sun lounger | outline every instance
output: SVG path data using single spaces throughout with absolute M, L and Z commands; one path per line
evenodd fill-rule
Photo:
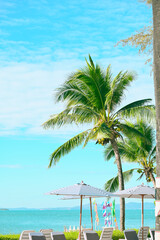
M 85 230 L 83 231 L 84 237 L 84 239 L 87 240 L 99 240 L 99 236 L 98 235 L 95 231 L 91 230 Z
M 44 237 L 43 233 L 37 232 L 31 232 L 33 233 L 29 233 L 29 240 L 46 240 L 45 235 Z
M 112 227 L 104 227 L 100 237 L 100 240 L 111 240 L 112 239 L 113 229 Z
M 52 239 L 53 240 L 66 240 L 65 236 L 63 232 L 53 232 L 51 233 Z
M 33 230 L 24 230 L 21 234 L 19 240 L 29 240 L 29 233 L 36 232 Z
M 151 240 L 155 240 L 155 229 L 150 229 L 150 232 Z
M 45 235 L 46 240 L 52 240 L 52 238 L 51 234 L 53 231 L 53 229 L 41 229 L 40 232 L 43 233 L 44 237 Z
M 132 230 L 126 230 L 124 231 L 125 239 L 128 240 L 138 240 L 138 237 L 136 231 Z
M 143 240 L 146 240 L 148 236 L 149 231 L 149 227 L 143 227 Z M 138 239 L 141 240 L 142 240 L 142 227 L 141 227 L 138 233 Z

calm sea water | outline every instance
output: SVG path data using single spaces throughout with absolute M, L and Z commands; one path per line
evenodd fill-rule
M 11 234 L 15 233 L 16 234 L 20 233 L 24 230 L 34 230 L 38 231 L 42 228 L 51 228 L 58 231 L 63 231 L 65 225 L 68 229 L 70 225 L 75 227 L 79 226 L 79 210 L 22 210 L 10 210 L 8 211 L 0 211 L 0 234 Z M 126 210 L 126 228 L 139 228 L 141 225 L 141 210 Z M 145 216 L 144 225 L 149 226 L 153 228 L 155 223 L 154 210 L 145 210 Z M 87 210 L 83 210 L 82 221 L 84 227 L 90 227 L 90 212 Z M 102 211 L 99 211 L 99 220 L 100 218 L 99 229 L 101 229 L 104 225 L 104 220 L 102 215 Z M 119 212 L 120 211 L 116 210 L 116 215 L 119 224 Z

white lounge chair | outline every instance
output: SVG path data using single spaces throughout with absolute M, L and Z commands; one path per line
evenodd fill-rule
M 41 229 L 40 232 L 43 233 L 44 237 L 45 235 L 46 240 L 52 240 L 52 238 L 51 234 L 53 231 L 53 229 Z
M 33 230 L 24 230 L 21 234 L 19 240 L 29 240 L 29 233 L 36 232 Z
M 104 227 L 100 237 L 100 240 L 111 240 L 112 239 L 113 229 L 112 227 Z
M 142 240 L 142 228 L 143 228 L 143 240 L 146 240 L 148 236 L 149 231 L 149 227 L 142 227 L 141 227 L 138 233 L 138 239 L 141 240 Z
M 98 235 L 95 231 L 91 230 L 85 230 L 83 231 L 84 239 L 85 240 L 99 240 L 99 236 Z
M 33 232 L 29 233 L 29 240 L 46 240 L 45 235 L 44 237 L 43 233 L 39 232 Z

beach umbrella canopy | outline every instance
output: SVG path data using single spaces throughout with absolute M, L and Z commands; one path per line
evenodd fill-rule
M 142 200 L 142 226 L 143 228 L 144 216 L 144 199 L 155 199 L 155 189 L 153 187 L 145 186 L 144 184 L 140 184 L 142 185 L 139 185 L 135 187 L 120 191 L 116 192 L 115 197 L 120 196 L 118 197 L 127 198 L 138 198 Z M 143 230 L 142 232 L 142 240 L 143 240 Z
M 116 195 L 124 198 L 139 198 L 141 199 L 143 195 L 143 198 L 148 199 L 154 199 L 155 197 L 155 189 L 153 187 L 145 186 L 144 184 L 140 184 L 142 185 L 139 185 L 135 187 L 120 191 L 116 192 Z
M 61 195 L 66 197 L 63 199 L 80 199 L 80 230 L 79 239 L 81 239 L 81 230 L 82 212 L 82 202 L 83 198 L 89 198 L 90 200 L 90 204 L 91 218 L 92 230 L 93 228 L 92 208 L 92 205 L 91 198 L 104 197 L 110 197 L 115 196 L 114 194 L 98 188 L 96 188 L 86 184 L 82 181 L 81 183 L 74 184 L 74 185 L 58 189 L 47 193 L 49 195 Z
M 114 196 L 114 194 L 98 188 L 96 188 L 86 184 L 82 181 L 81 183 L 74 184 L 74 185 L 58 189 L 59 190 L 55 190 L 48 193 L 46 194 L 52 195 L 56 195 L 71 196 L 73 200 L 74 196 L 75 198 L 76 199 L 81 196 L 85 197 L 107 197 Z

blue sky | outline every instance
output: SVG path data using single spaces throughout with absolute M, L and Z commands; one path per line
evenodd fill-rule
M 81 146 L 65 157 L 52 169 L 47 169 L 50 154 L 60 145 L 70 137 L 81 131 L 86 127 L 69 126 L 61 129 L 44 131 L 40 125 L 53 113 L 57 113 L 63 109 L 63 104 L 54 104 L 54 91 L 67 77 L 69 73 L 85 65 L 84 59 L 90 53 L 94 60 L 105 69 L 110 63 L 114 74 L 121 70 L 129 70 L 137 72 L 137 79 L 128 91 L 122 105 L 138 99 L 154 97 L 153 81 L 150 66 L 144 64 L 147 56 L 139 56 L 136 50 L 130 47 L 114 47 L 117 41 L 128 36 L 151 22 L 151 9 L 144 4 L 134 0 L 113 0 L 85 1 L 67 0 L 62 1 L 41 0 L 5 1 L 0 0 L 0 87 L 0 108 L 1 112 L 0 123 L 0 144 L 1 148 L 0 167 L 1 179 L 0 183 L 1 195 L 0 207 L 49 207 L 77 205 L 75 201 L 67 202 L 58 201 L 56 197 L 45 196 L 44 193 L 60 187 L 74 184 L 82 180 L 91 185 L 103 188 L 105 181 L 113 176 L 117 171 L 113 162 L 104 162 L 103 148 L 90 142 L 84 150 Z M 135 185 L 136 175 L 126 187 Z M 126 170 L 132 166 L 125 163 L 122 167 Z

